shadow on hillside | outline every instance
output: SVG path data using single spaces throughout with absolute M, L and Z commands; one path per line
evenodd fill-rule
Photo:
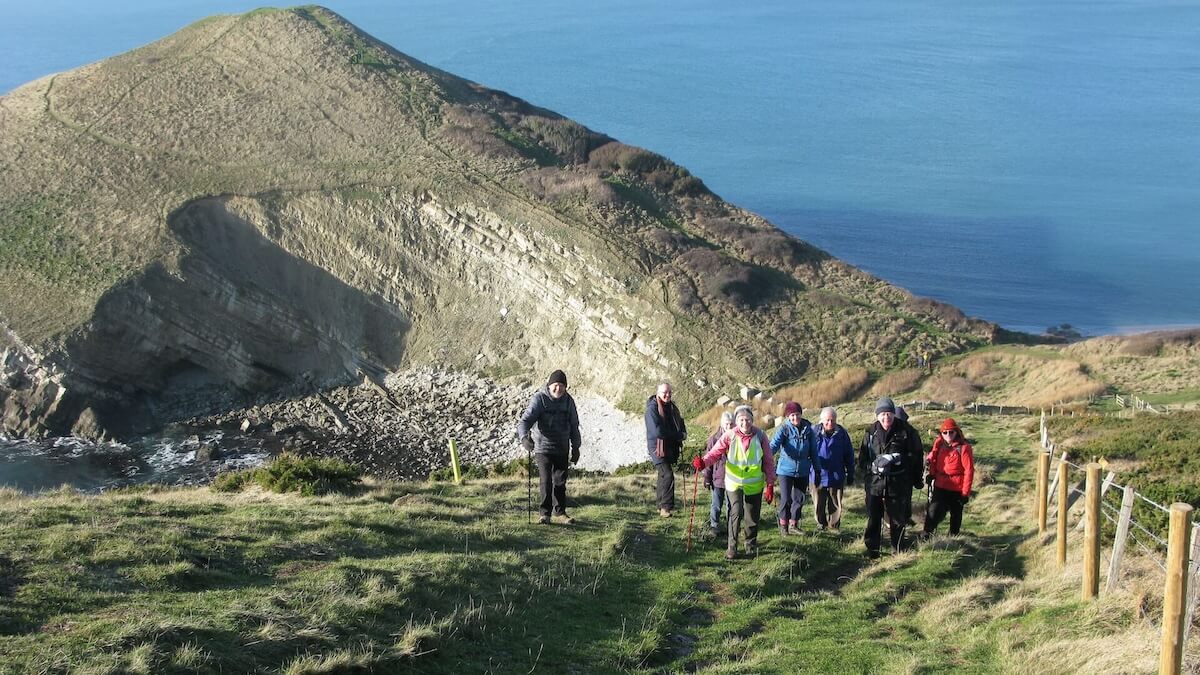
M 348 382 L 357 376 L 362 359 L 387 365 L 398 364 L 410 323 L 398 308 L 378 295 L 349 285 L 330 272 L 293 254 L 265 235 L 224 198 L 194 199 L 169 215 L 168 226 L 185 250 L 173 266 L 158 264 L 105 294 L 97 303 L 91 329 L 71 338 L 66 348 L 89 385 L 122 392 L 107 409 L 97 411 L 105 427 L 121 435 L 153 429 L 159 425 L 243 405 L 259 394 L 304 395 L 315 386 Z M 290 234 L 268 214 L 264 226 L 274 228 L 273 235 L 281 240 Z M 269 196 L 257 200 L 270 212 Z

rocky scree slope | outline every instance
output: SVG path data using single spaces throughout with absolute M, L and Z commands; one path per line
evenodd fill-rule
M 676 380 L 683 404 L 696 406 L 733 382 L 776 383 L 849 362 L 885 369 L 918 348 L 942 355 L 995 339 L 995 327 L 870 277 L 721 200 L 685 169 L 654 153 L 620 143 L 546 110 L 425 65 L 375 40 L 322 7 L 305 7 L 208 18 L 138 50 L 27 84 L 0 99 L 0 317 L 5 325 L 3 426 L 8 433 L 102 435 L 141 432 L 165 422 L 229 409 L 266 392 L 285 394 L 346 384 L 366 373 L 430 363 L 500 379 L 563 367 L 578 385 L 633 408 L 657 378 Z

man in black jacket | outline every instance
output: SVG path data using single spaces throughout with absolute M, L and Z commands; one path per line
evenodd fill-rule
M 670 383 L 665 382 L 658 385 L 656 395 L 649 397 L 646 404 L 645 419 L 647 442 L 647 449 L 650 460 L 655 466 L 657 474 L 656 496 L 660 517 L 671 517 L 675 507 L 673 466 L 677 461 L 687 434 L 686 426 L 677 407 L 672 400 L 672 392 Z
M 892 399 L 883 396 L 875 407 L 876 422 L 866 430 L 858 455 L 859 474 L 863 475 L 868 519 L 864 539 L 868 554 L 873 558 L 880 555 L 882 520 L 887 517 L 892 551 L 899 551 L 911 503 L 912 490 L 922 488 L 923 447 L 916 431 L 907 422 L 896 417 L 896 408 Z
M 553 508 L 553 517 L 567 525 L 575 521 L 566 513 L 566 484 L 568 468 L 568 451 L 570 463 L 579 463 L 581 439 L 578 414 L 574 400 L 567 392 L 567 379 L 563 370 L 555 370 L 550 376 L 546 386 L 534 394 L 517 427 L 517 435 L 525 449 L 534 454 L 539 473 L 541 496 L 539 524 L 550 523 Z

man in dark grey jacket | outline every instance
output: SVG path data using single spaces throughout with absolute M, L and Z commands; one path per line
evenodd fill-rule
M 517 427 L 517 435 L 524 447 L 534 454 L 539 473 L 541 496 L 539 524 L 550 523 L 552 512 L 554 518 L 569 525 L 573 520 L 566 512 L 566 484 L 568 469 L 568 451 L 571 464 L 579 462 L 581 441 L 579 418 L 574 400 L 567 392 L 567 379 L 563 370 L 555 370 L 544 387 L 533 396 Z
M 647 450 L 650 461 L 654 464 L 657 473 L 656 498 L 660 516 L 671 517 L 675 507 L 674 482 L 673 468 L 678 459 L 687 434 L 686 425 L 677 407 L 672 400 L 672 389 L 669 383 L 664 382 L 659 384 L 655 395 L 647 399 L 645 413 L 645 422 L 647 441 Z
M 882 523 L 886 520 L 889 526 L 890 542 L 893 551 L 899 552 L 911 506 L 912 490 L 923 488 L 922 473 L 924 450 L 918 434 L 908 423 L 896 417 L 896 406 L 890 397 L 881 397 L 875 408 L 876 422 L 866 430 L 858 452 L 858 469 L 864 481 L 868 521 L 864 535 L 864 541 L 869 557 L 876 558 L 880 555 Z

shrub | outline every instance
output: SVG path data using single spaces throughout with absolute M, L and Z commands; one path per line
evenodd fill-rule
M 537 142 L 548 148 L 566 163 L 577 164 L 587 161 L 591 150 L 609 141 L 607 137 L 595 133 L 573 121 L 563 118 L 554 118 L 532 115 L 522 119 L 521 124 Z
M 248 485 L 256 484 L 267 490 L 278 493 L 297 492 L 305 496 L 321 495 L 333 492 L 347 492 L 361 480 L 362 473 L 360 469 L 340 459 L 332 458 L 300 457 L 287 452 L 278 456 L 270 463 L 258 468 L 221 474 L 212 482 L 212 489 L 221 492 L 233 492 L 245 489 Z
M 746 308 L 756 308 L 797 287 L 795 280 L 774 270 L 750 265 L 720 252 L 707 249 L 693 249 L 677 258 L 698 282 L 706 297 L 727 302 L 736 306 Z

